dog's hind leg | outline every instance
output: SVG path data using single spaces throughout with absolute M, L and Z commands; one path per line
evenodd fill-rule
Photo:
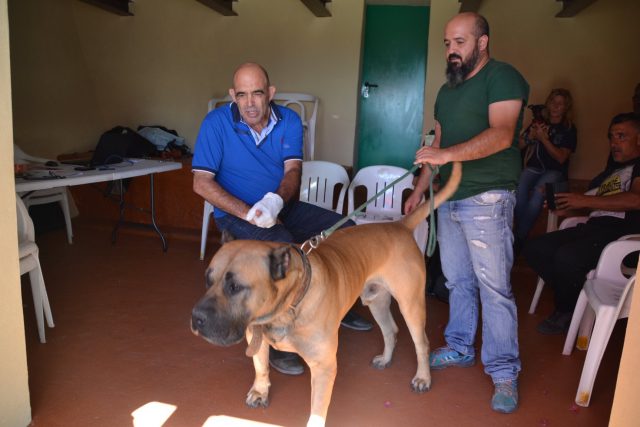
M 368 306 L 374 318 L 380 327 L 382 332 L 384 343 L 384 348 L 383 353 L 374 357 L 371 363 L 374 368 L 379 369 L 384 369 L 390 365 L 396 343 L 398 328 L 392 316 L 390 308 L 391 300 L 391 295 L 384 287 L 378 284 L 373 283 L 366 285 L 361 297 L 362 303 Z
M 263 339 L 259 349 L 256 354 L 252 357 L 255 371 L 255 377 L 253 385 L 247 395 L 246 402 L 247 405 L 253 408 L 260 407 L 267 407 L 269 403 L 268 397 L 270 385 L 269 374 L 269 345 L 266 340 Z M 250 332 L 247 336 L 248 341 L 251 342 Z
M 416 292 L 409 292 L 399 295 L 397 301 L 401 312 L 404 318 L 415 345 L 418 366 L 416 374 L 411 382 L 411 387 L 413 391 L 420 393 L 430 390 L 431 384 L 431 377 L 428 359 L 429 351 L 429 342 L 425 332 L 426 316 L 426 306 L 424 288 L 421 284 L 424 283 L 424 277 L 416 279 L 414 276 L 413 280 L 417 283 L 415 287 L 411 287 Z M 403 284 L 407 286 L 408 282 Z

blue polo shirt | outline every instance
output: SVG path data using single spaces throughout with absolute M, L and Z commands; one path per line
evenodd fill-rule
M 203 121 L 196 141 L 192 163 L 192 170 L 214 173 L 216 182 L 227 192 L 251 206 L 263 198 L 267 192 L 276 192 L 283 178 L 285 161 L 294 159 L 303 160 L 303 132 L 302 123 L 296 112 L 286 107 L 271 103 L 272 114 L 270 120 L 277 120 L 271 131 L 257 145 L 248 126 L 242 121 L 236 103 L 231 103 L 210 111 Z M 215 206 L 214 215 L 217 219 L 228 214 Z

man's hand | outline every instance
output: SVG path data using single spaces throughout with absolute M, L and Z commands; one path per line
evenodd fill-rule
M 414 190 L 410 195 L 405 202 L 404 208 L 405 214 L 406 215 L 410 214 L 420 203 L 422 201 L 423 197 L 422 193 L 419 192 Z
M 283 199 L 277 194 L 269 192 L 259 201 L 252 206 L 245 219 L 246 221 L 255 223 L 258 227 L 265 228 L 269 228 L 276 224 L 278 215 L 283 207 Z
M 591 198 L 582 194 L 572 193 L 555 193 L 555 202 L 557 210 L 563 210 L 577 209 L 588 208 L 588 200 Z
M 417 151 L 416 155 L 416 159 L 413 164 L 424 164 L 428 163 L 432 165 L 443 165 L 451 161 L 449 158 L 447 150 L 428 146 L 424 146 Z

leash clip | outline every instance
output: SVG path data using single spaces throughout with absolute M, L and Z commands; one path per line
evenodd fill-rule
M 320 234 L 312 237 L 306 241 L 301 245 L 301 250 L 307 255 L 314 249 L 318 247 L 326 238 L 324 231 Z

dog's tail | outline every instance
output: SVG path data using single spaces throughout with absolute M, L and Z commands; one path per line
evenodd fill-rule
M 461 180 L 462 170 L 462 166 L 460 162 L 453 162 L 452 172 L 446 184 L 434 197 L 434 209 L 437 209 L 440 205 L 454 194 L 458 187 Z M 411 230 L 414 230 L 420 222 L 425 220 L 429 216 L 430 210 L 430 200 L 426 200 L 416 207 L 410 214 L 403 217 L 400 222 Z

